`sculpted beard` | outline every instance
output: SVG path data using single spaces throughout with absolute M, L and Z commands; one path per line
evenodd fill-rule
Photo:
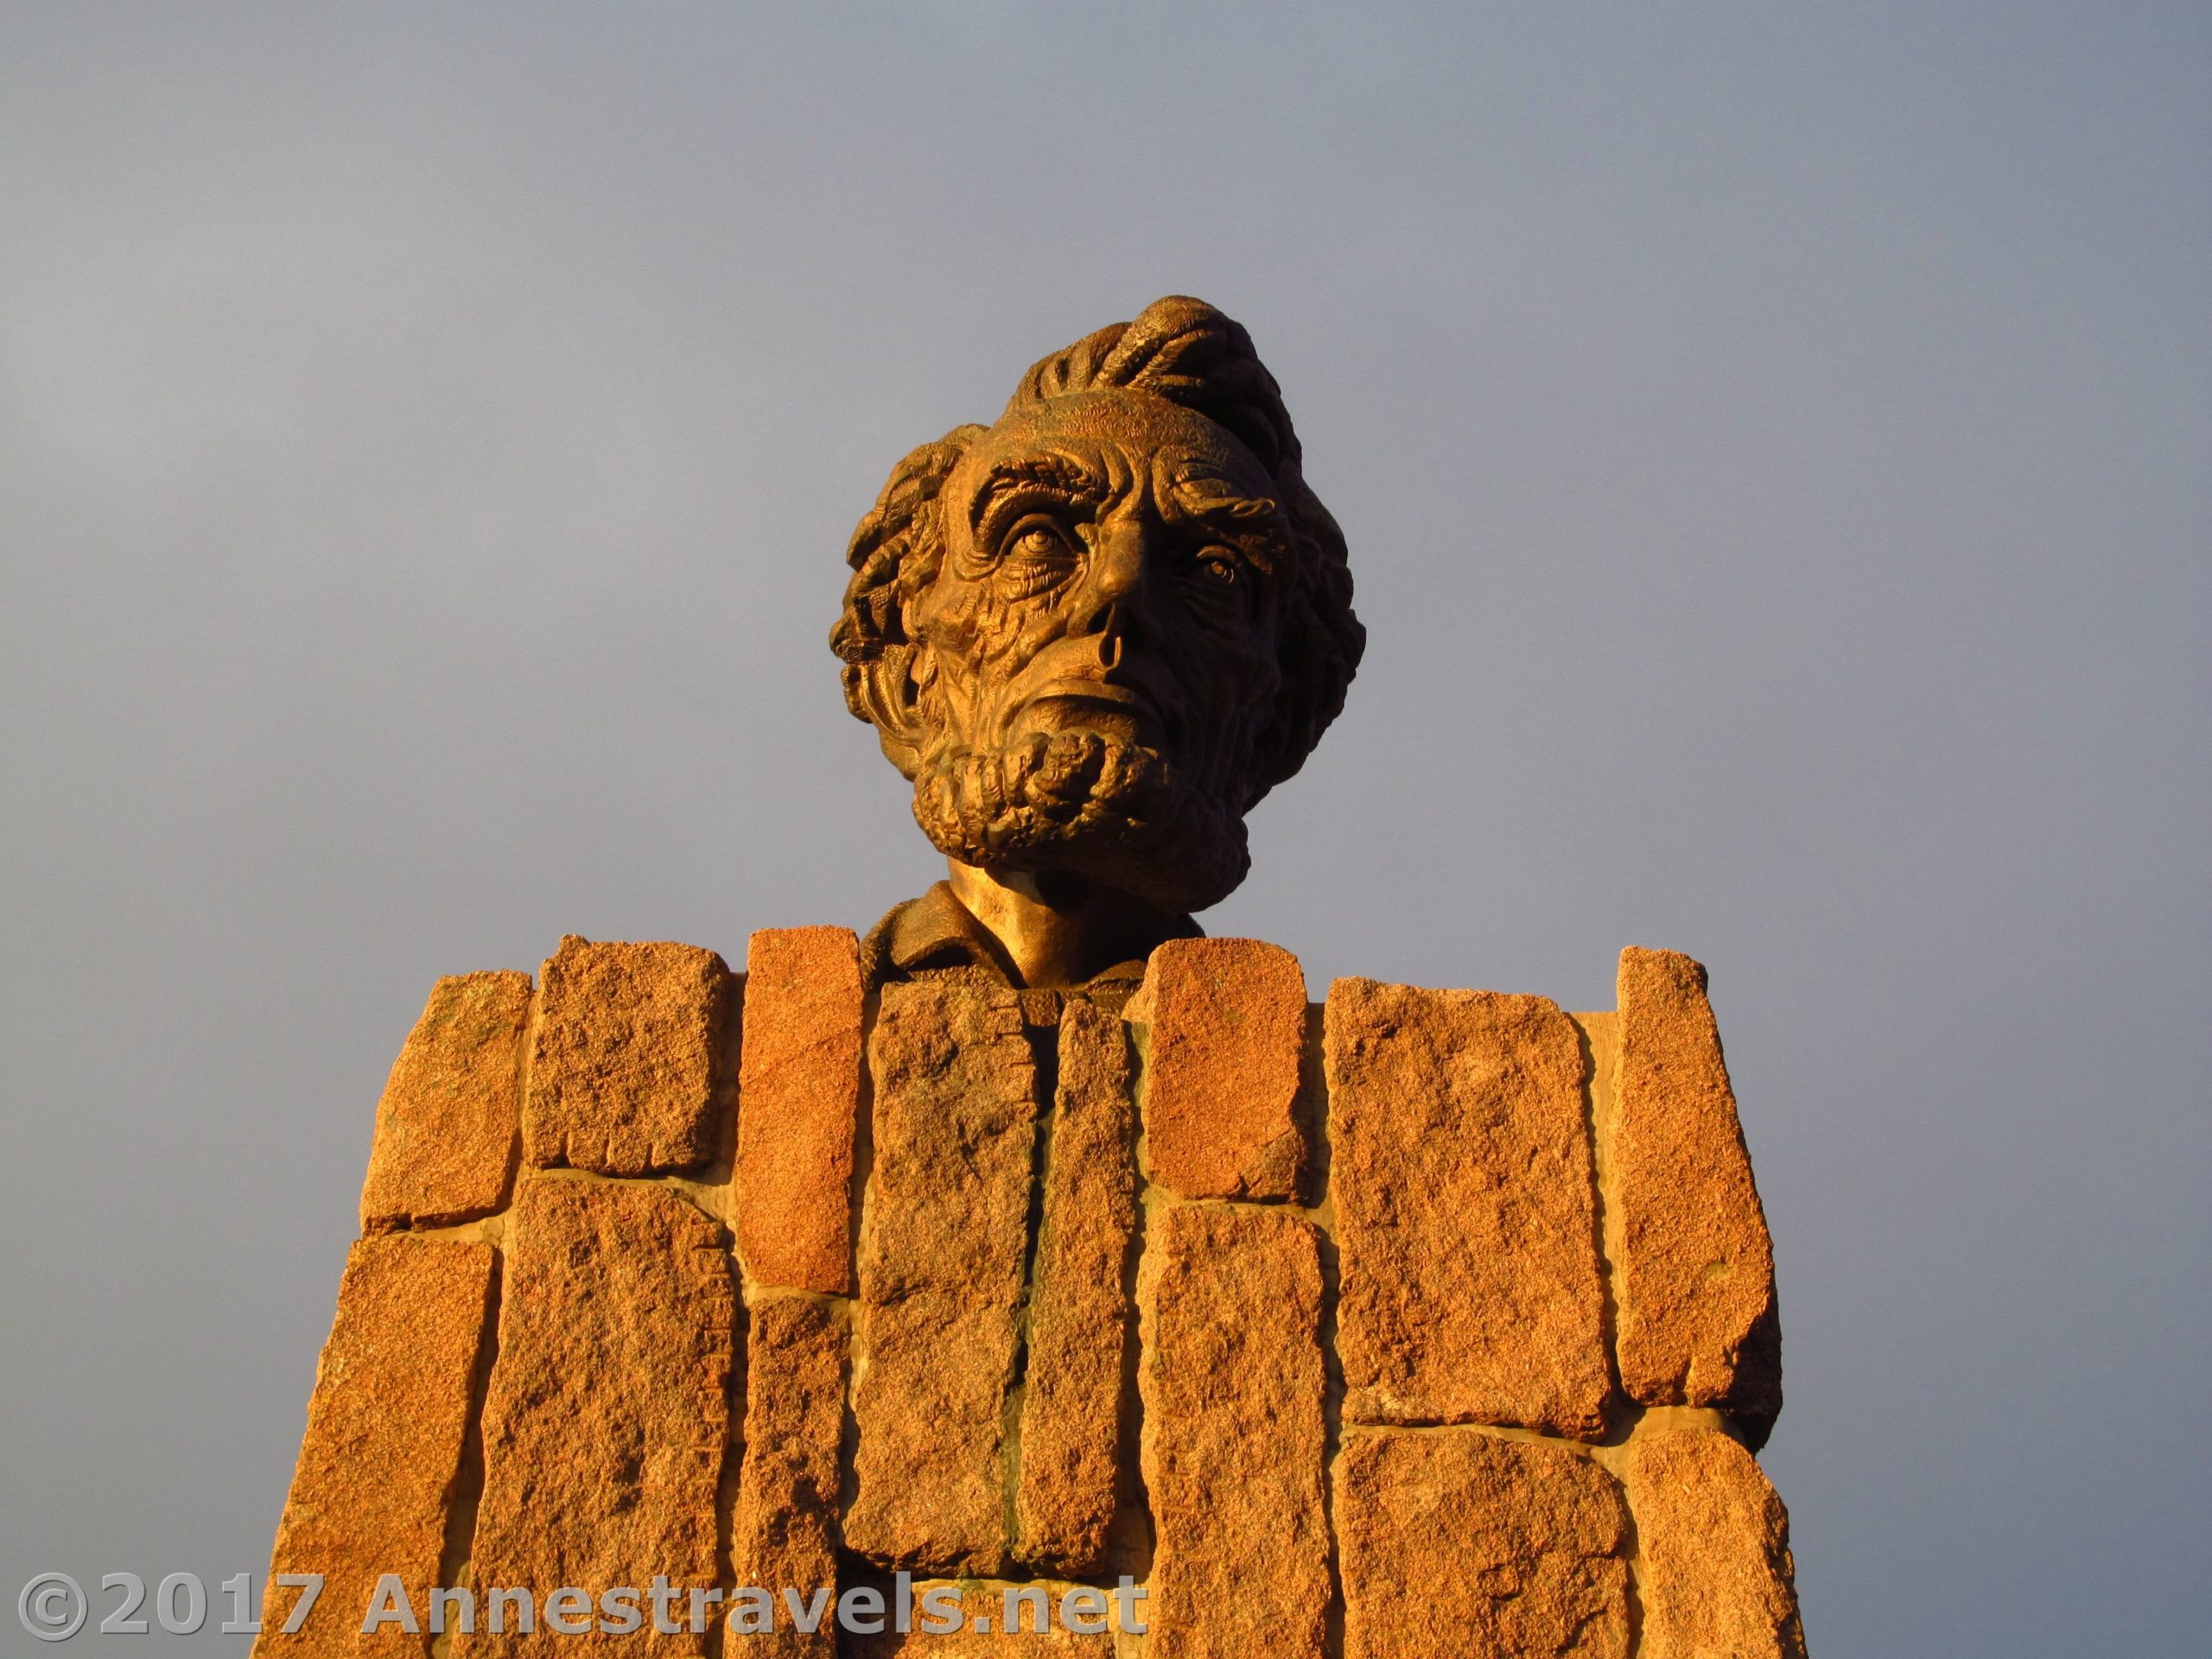
M 1233 892 L 1249 868 L 1246 830 L 1241 814 L 1185 781 L 1166 756 L 1150 747 L 1084 729 L 1021 734 L 998 749 L 976 750 L 947 740 L 925 759 L 915 776 L 914 817 L 938 850 L 964 863 L 1034 872 L 1066 871 L 1087 877 L 1173 913 L 1205 908 Z

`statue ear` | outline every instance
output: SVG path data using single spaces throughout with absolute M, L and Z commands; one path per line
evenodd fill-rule
M 910 644 L 887 645 L 869 659 L 847 666 L 844 675 L 847 701 L 853 712 L 875 726 L 883 753 L 906 777 L 915 776 L 931 735 L 921 692 L 931 672 L 924 658 L 928 648 Z
M 967 448 L 985 429 L 968 424 L 912 451 L 899 464 L 852 538 L 846 557 L 855 573 L 847 588 L 844 613 L 831 633 L 831 647 L 844 662 L 842 678 L 849 709 L 876 728 L 884 753 L 908 778 L 914 776 L 934 736 L 925 690 L 935 673 L 928 647 L 909 632 L 906 611 L 911 599 L 934 578 L 943 548 L 938 497 Z

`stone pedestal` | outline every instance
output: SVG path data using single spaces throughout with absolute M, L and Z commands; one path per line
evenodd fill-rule
M 271 1589 L 257 1654 L 1147 1654 L 1163 1659 L 1802 1655 L 1783 1510 L 1754 1461 L 1782 1402 L 1771 1254 L 1699 965 L 1672 952 L 1625 951 L 1617 1011 L 1571 1014 L 1541 997 L 1340 981 L 1311 1006 L 1294 958 L 1255 940 L 1184 940 L 1160 946 L 1130 1000 L 1001 989 L 969 973 L 868 988 L 849 931 L 817 927 L 754 935 L 745 975 L 695 948 L 566 940 L 535 983 L 515 973 L 441 981 L 381 1102 L 362 1217 L 271 1571 L 325 1575 L 327 1597 L 290 1636 L 291 1588 Z

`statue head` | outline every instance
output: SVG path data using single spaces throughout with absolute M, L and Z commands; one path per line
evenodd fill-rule
M 981 869 L 1075 879 L 1166 912 L 1202 909 L 1231 893 L 1249 868 L 1243 816 L 1274 785 L 1296 772 L 1339 709 L 1363 647 L 1341 531 L 1302 479 L 1300 445 L 1276 385 L 1242 327 L 1199 300 L 1170 296 L 1032 366 L 995 425 L 963 425 L 902 460 L 852 537 L 844 613 L 831 634 L 851 712 L 875 726 L 885 753 L 914 785 L 914 817 L 948 858 Z

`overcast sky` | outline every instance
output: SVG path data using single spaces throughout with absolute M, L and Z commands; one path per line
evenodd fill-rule
M 437 975 L 538 963 L 563 932 L 709 944 L 735 962 L 757 926 L 868 921 L 934 876 L 899 780 L 842 708 L 827 645 L 850 528 L 909 446 L 997 410 L 1033 358 L 1179 290 L 1243 320 L 1287 391 L 1317 489 L 1346 528 L 1370 645 L 1345 715 L 1305 771 L 1255 814 L 1252 879 L 1205 922 L 1296 950 L 1317 997 L 1338 974 L 1523 991 L 1606 1007 L 1623 944 L 1681 948 L 1707 961 L 1779 1259 L 1789 1401 L 1764 1461 L 1790 1508 L 1808 1638 L 1820 1656 L 2180 1655 L 2212 1625 L 2212 1326 L 2207 614 L 2212 582 L 2212 22 L 2201 5 L 1145 7 L 86 4 L 0 7 L 0 830 L 5 861 L 0 1182 L 0 1592 L 38 1572 L 265 1571 L 388 1065 Z M 214 1634 L 75 1643 L 123 1659 L 244 1650 Z

